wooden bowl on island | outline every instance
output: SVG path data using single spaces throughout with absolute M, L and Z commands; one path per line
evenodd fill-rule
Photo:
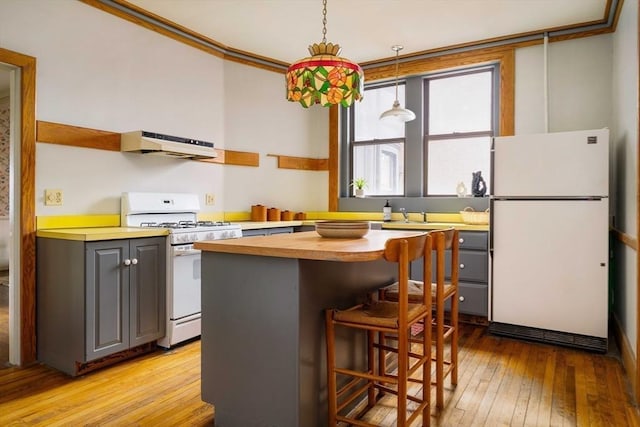
M 317 221 L 315 225 L 316 227 L 316 231 L 320 236 L 328 238 L 362 238 L 367 234 L 370 228 L 370 225 L 368 221 Z

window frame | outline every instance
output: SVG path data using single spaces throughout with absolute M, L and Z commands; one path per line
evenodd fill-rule
M 499 126 L 498 122 L 500 95 L 499 76 L 500 68 L 498 63 L 488 64 L 474 65 L 453 70 L 429 73 L 422 76 L 423 84 L 423 128 L 424 130 L 422 139 L 423 149 L 423 197 L 452 197 L 457 195 L 453 193 L 444 195 L 440 194 L 429 194 L 429 172 L 427 168 L 429 160 L 429 151 L 428 147 L 430 141 L 460 139 L 480 137 L 494 137 Z M 490 129 L 486 131 L 456 132 L 445 134 L 429 134 L 429 110 L 428 106 L 429 102 L 429 81 L 446 78 L 482 73 L 487 71 L 491 72 L 491 85 L 492 101 L 491 110 Z
M 360 146 L 375 145 L 383 145 L 397 143 L 401 143 L 403 147 L 405 171 L 406 172 L 406 162 L 407 158 L 406 151 L 406 128 L 404 137 L 379 139 L 356 141 L 355 136 L 356 126 L 352 125 L 355 121 L 355 108 L 349 108 L 349 124 L 347 127 L 349 136 L 347 141 L 349 154 L 348 159 L 348 173 L 349 183 L 351 183 L 355 177 L 353 171 L 353 162 L 355 149 Z M 402 185 L 403 190 L 402 194 L 377 194 L 368 197 L 386 198 L 391 197 L 405 197 L 406 193 L 406 184 L 407 180 L 405 172 L 403 173 L 404 181 Z M 366 89 L 374 89 L 395 86 L 395 81 L 393 82 L 370 84 Z M 398 80 L 397 84 L 400 86 L 407 83 L 403 80 Z M 349 192 L 347 192 L 346 197 L 355 197 Z
M 395 68 L 382 63 L 369 65 L 364 67 L 366 81 L 370 83 L 385 80 L 390 81 L 397 75 L 401 77 L 450 70 L 479 65 L 498 64 L 500 70 L 496 77 L 499 81 L 499 102 L 495 104 L 499 111 L 498 118 L 498 135 L 503 136 L 513 135 L 515 127 L 515 49 L 512 45 L 486 48 L 465 50 L 449 54 L 430 53 L 409 57 L 399 63 L 397 73 Z M 349 186 L 349 172 L 348 165 L 349 159 L 347 127 L 349 118 L 348 109 L 336 106 L 330 109 L 329 120 L 329 170 L 328 207 L 329 211 L 361 211 L 378 210 L 380 198 L 359 198 L 347 197 Z M 405 206 L 420 210 L 424 205 L 424 199 L 410 195 L 402 199 Z M 439 201 L 434 198 L 429 204 L 430 211 L 451 212 L 449 201 L 446 206 L 439 207 Z M 406 107 L 415 111 L 415 107 L 408 98 Z M 422 187 L 422 181 L 418 184 Z

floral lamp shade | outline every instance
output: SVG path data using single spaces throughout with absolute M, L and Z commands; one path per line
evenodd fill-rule
M 288 67 L 286 75 L 287 89 L 287 100 L 294 102 L 299 102 L 305 108 L 317 104 L 326 107 L 334 105 L 350 106 L 354 101 L 361 100 L 364 88 L 364 74 L 361 67 L 348 59 L 337 56 L 341 50 L 339 45 L 320 43 L 308 47 L 312 56 L 304 58 L 292 64 Z

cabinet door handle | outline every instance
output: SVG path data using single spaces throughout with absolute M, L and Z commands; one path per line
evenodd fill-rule
M 459 242 L 460 244 L 464 243 L 464 238 L 459 238 Z
M 464 296 L 459 296 L 459 300 L 460 302 L 464 302 L 465 298 Z
M 135 258 L 134 258 L 131 260 L 131 264 L 136 265 L 138 262 L 139 261 Z
M 129 259 L 125 259 L 123 262 L 124 265 L 127 266 L 131 265 L 131 260 Z
M 462 269 L 466 268 L 465 267 L 465 266 L 462 262 L 460 265 L 461 270 Z

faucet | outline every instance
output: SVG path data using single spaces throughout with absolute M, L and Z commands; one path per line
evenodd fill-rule
M 402 214 L 404 218 L 405 223 L 407 223 L 409 222 L 408 213 L 407 213 L 405 208 L 400 208 L 399 210 Z

